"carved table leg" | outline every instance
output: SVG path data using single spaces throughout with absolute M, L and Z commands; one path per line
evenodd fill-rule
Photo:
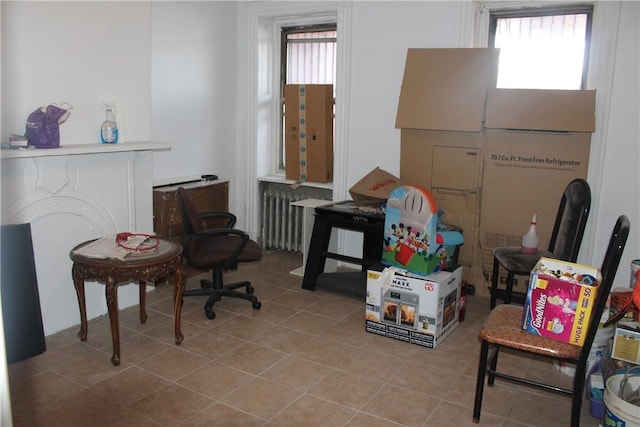
M 112 335 L 113 349 L 113 354 L 111 360 L 114 366 L 120 366 L 120 351 L 119 328 L 118 312 L 117 289 L 117 284 L 112 278 L 108 278 L 106 282 L 106 287 L 105 291 Z
M 185 286 L 185 273 L 183 267 L 178 267 L 174 274 L 175 278 L 174 297 L 174 327 L 176 342 L 177 345 L 181 344 L 184 338 L 181 332 L 181 311 L 183 294 Z
M 84 279 L 80 277 L 73 270 L 76 268 L 74 263 L 74 269 L 72 269 L 73 280 L 77 295 L 79 305 L 81 326 L 78 336 L 83 342 L 87 340 L 87 322 L 86 307 L 85 292 Z
M 140 323 L 145 324 L 147 319 L 146 308 L 146 281 L 139 281 L 139 309 Z

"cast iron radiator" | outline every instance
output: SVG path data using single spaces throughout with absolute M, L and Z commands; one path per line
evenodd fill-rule
M 274 249 L 298 253 L 303 251 L 303 206 L 294 206 L 290 203 L 312 198 L 331 201 L 332 190 L 305 186 L 301 186 L 294 190 L 289 184 L 262 181 L 259 183 L 262 196 L 260 209 L 261 223 L 261 230 L 260 243 L 263 250 Z

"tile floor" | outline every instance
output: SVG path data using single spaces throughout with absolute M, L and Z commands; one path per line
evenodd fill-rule
M 227 275 L 252 280 L 263 308 L 254 311 L 246 301 L 225 299 L 214 306 L 217 317 L 208 321 L 202 309 L 203 297 L 184 298 L 182 329 L 186 339 L 179 347 L 173 341 L 171 284 L 161 283 L 147 297 L 148 322 L 140 326 L 137 305 L 120 311 L 122 364 L 115 368 L 110 361 L 112 349 L 108 316 L 90 321 L 87 342 L 79 342 L 77 326 L 47 337 L 48 352 L 8 366 L 14 426 L 376 426 L 471 426 L 478 347 L 477 332 L 488 311 L 488 298 L 477 296 L 469 297 L 466 319 L 437 349 L 427 349 L 364 332 L 364 307 L 361 299 L 321 289 L 311 292 L 300 289 L 301 278 L 287 273 L 301 263 L 301 257 L 271 251 L 259 262 Z M 532 391 L 497 381 L 495 387 L 486 389 L 480 426 L 568 426 L 570 398 Z M 531 377 L 556 377 L 560 383 L 569 384 L 570 379 L 548 363 L 524 361 L 506 354 L 500 360 Z M 599 422 L 588 414 L 588 401 L 583 406 L 583 426 L 598 426 Z M 188 287 L 198 286 L 197 278 L 191 278 Z

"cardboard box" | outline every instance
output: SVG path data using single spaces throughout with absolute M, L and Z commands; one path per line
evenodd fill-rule
M 285 147 L 286 179 L 320 182 L 331 182 L 333 178 L 333 85 L 286 85 L 284 90 L 285 96 Z
M 389 266 L 395 266 L 422 275 L 427 275 L 453 267 L 456 247 L 463 244 L 463 235 L 457 231 L 438 231 L 438 209 L 432 195 L 421 186 L 399 186 L 390 193 L 385 210 L 385 239 L 383 240 L 382 263 Z
M 523 313 L 522 326 L 527 332 L 579 346 L 583 345 L 592 310 L 595 304 L 600 276 L 598 268 L 542 257 L 532 271 Z
M 401 180 L 397 177 L 379 167 L 378 166 L 361 179 L 349 189 L 349 193 L 353 201 L 359 206 L 374 206 L 386 204 L 389 194 L 397 187 L 403 185 Z
M 401 129 L 400 179 L 407 184 L 421 185 L 431 192 L 439 208 L 445 211 L 443 222 L 462 228 L 465 242 L 460 251 L 460 263 L 465 267 L 463 276 L 467 282 L 475 284 L 479 295 L 488 295 L 487 286 L 492 271 L 493 249 L 499 246 L 518 246 L 533 214 L 538 213 L 538 232 L 541 247 L 547 247 L 562 191 L 573 178 L 586 178 L 591 135 L 595 120 L 595 91 L 496 89 L 499 53 L 498 49 L 408 49 L 395 127 Z
M 401 128 L 401 151 L 400 178 L 407 184 L 421 185 L 432 193 L 439 208 L 444 211 L 443 222 L 462 229 L 465 243 L 460 249 L 459 263 L 465 266 L 463 275 L 466 281 L 475 284 L 480 295 L 487 286 L 480 286 L 483 282 L 481 253 L 479 245 L 479 221 L 481 193 L 483 149 L 486 137 L 483 129 L 484 111 L 487 90 L 496 87 L 499 55 L 499 49 L 408 49 L 396 120 L 396 128 Z
M 420 276 L 409 274 L 401 274 L 393 269 L 386 269 L 382 272 L 369 270 L 367 276 L 366 317 L 366 331 L 372 333 L 435 349 L 458 325 L 458 305 L 461 283 L 462 270 L 460 266 L 453 272 L 439 272 L 429 276 Z
M 594 132 L 595 112 L 595 91 L 494 89 L 488 92 L 485 123 L 487 137 L 484 152 L 480 230 L 481 247 L 485 253 L 483 271 L 489 275 L 493 262 L 492 251 L 497 246 L 519 246 L 533 214 L 537 214 L 537 233 L 540 239 L 539 248 L 547 248 L 562 194 L 566 186 L 575 178 L 586 178 L 589 158 L 591 132 Z
M 636 364 L 640 364 L 640 322 L 636 321 L 619 321 L 616 326 L 612 351 L 612 356 L 613 358 Z

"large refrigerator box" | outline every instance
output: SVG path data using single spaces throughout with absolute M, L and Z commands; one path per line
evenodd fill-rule
M 444 213 L 443 222 L 462 229 L 465 243 L 460 250 L 459 263 L 464 266 L 463 276 L 466 281 L 477 285 L 478 294 L 489 294 L 484 283 L 491 279 L 493 249 L 500 246 L 518 245 L 533 215 L 537 213 L 540 248 L 547 247 L 562 192 L 573 178 L 586 178 L 589 157 L 591 133 L 595 130 L 595 90 L 561 90 L 497 89 L 499 49 L 483 48 L 463 48 L 458 49 L 408 49 L 396 118 L 396 128 L 401 129 L 400 178 L 406 185 L 420 185 L 429 190 Z
M 480 241 L 484 260 L 483 271 L 488 274 L 492 271 L 493 259 L 493 249 L 500 246 L 520 246 L 522 235 L 527 231 L 532 215 L 537 214 L 537 233 L 540 239 L 539 247 L 544 249 L 548 246 L 562 194 L 567 185 L 576 178 L 586 179 L 589 159 L 591 133 L 595 130 L 595 91 L 565 90 L 493 89 L 488 92 L 485 123 L 486 143 L 484 150 L 480 228 Z

